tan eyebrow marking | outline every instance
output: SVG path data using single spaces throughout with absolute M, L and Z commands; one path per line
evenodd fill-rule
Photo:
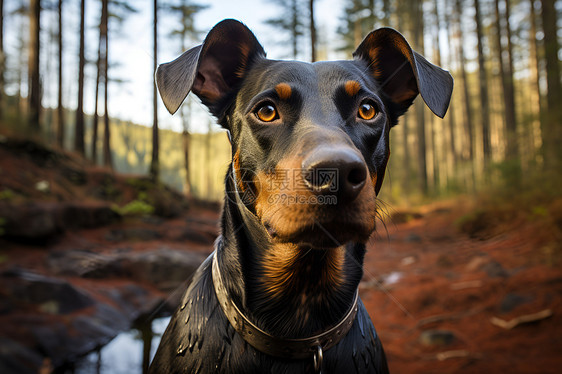
M 350 96 L 355 96 L 359 91 L 361 87 L 360 83 L 356 81 L 352 80 L 350 80 L 346 82 L 344 86 L 345 92 Z
M 286 83 L 280 83 L 274 87 L 281 100 L 287 100 L 291 97 L 292 91 L 291 87 Z

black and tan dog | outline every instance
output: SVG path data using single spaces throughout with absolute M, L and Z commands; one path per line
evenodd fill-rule
M 389 154 L 389 132 L 419 93 L 436 116 L 444 117 L 454 84 L 449 73 L 429 63 L 412 49 L 398 32 L 385 28 L 371 32 L 353 54 L 355 60 L 311 63 L 268 60 L 262 47 L 248 28 L 235 20 L 224 20 L 211 30 L 203 44 L 186 52 L 177 59 L 159 67 L 156 77 L 162 99 L 170 112 L 175 112 L 190 91 L 194 92 L 229 133 L 232 145 L 232 162 L 226 177 L 226 194 L 219 238 L 213 255 L 205 261 L 195 275 L 164 335 L 150 369 L 150 373 L 311 373 L 387 373 L 388 369 L 382 346 L 356 290 L 361 279 L 365 244 L 375 228 L 376 197 L 382 183 Z

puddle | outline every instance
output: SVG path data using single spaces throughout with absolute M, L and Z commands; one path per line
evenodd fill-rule
M 91 353 L 75 363 L 73 367 L 56 373 L 67 374 L 142 374 L 143 370 L 143 361 L 145 346 L 145 342 L 150 345 L 150 360 L 152 360 L 164 331 L 170 321 L 170 317 L 156 319 L 152 321 L 152 326 L 147 326 L 134 328 L 126 332 L 121 333 L 110 342 L 99 350 Z

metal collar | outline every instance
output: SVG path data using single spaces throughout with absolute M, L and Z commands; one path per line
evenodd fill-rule
M 259 351 L 277 357 L 289 359 L 301 359 L 313 357 L 317 360 L 321 360 L 322 354 L 322 350 L 327 350 L 335 345 L 347 334 L 354 322 L 358 309 L 358 290 L 355 294 L 352 305 L 342 320 L 338 324 L 322 333 L 311 337 L 295 339 L 279 338 L 271 335 L 265 332 L 252 323 L 239 309 L 228 294 L 220 272 L 217 255 L 217 251 L 215 250 L 212 261 L 212 276 L 214 287 L 220 306 L 230 323 L 243 338 L 247 342 Z

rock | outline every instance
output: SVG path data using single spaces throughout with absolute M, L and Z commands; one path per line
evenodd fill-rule
M 10 239 L 20 240 L 35 243 L 44 244 L 45 240 L 53 237 L 68 229 L 91 228 L 106 225 L 118 219 L 119 215 L 111 209 L 110 205 L 104 204 L 62 203 L 40 202 L 32 202 L 16 205 L 8 203 L 0 203 L 0 216 L 6 221 L 3 225 L 4 236 Z
M 59 234 L 61 230 L 57 222 L 57 205 L 52 203 L 28 203 L 16 206 L 6 203 L 0 203 L 0 216 L 6 221 L 3 226 L 5 238 L 30 241 L 40 241 L 46 238 Z
M 74 276 L 78 276 L 86 278 L 106 278 L 120 275 L 121 271 L 119 268 L 119 264 L 115 261 L 114 256 L 110 256 L 84 251 L 66 251 L 62 252 L 53 252 L 49 254 L 47 262 L 52 272 L 57 275 Z
M 182 231 L 177 237 L 176 240 L 181 241 L 188 241 L 199 244 L 209 245 L 213 243 L 217 237 L 217 233 L 202 230 L 199 228 L 195 229 L 190 227 L 185 227 Z
M 118 229 L 114 229 L 109 231 L 106 235 L 106 240 L 113 241 L 143 241 L 156 240 L 162 238 L 162 235 L 158 231 L 144 228 L 139 228 L 131 227 L 133 228 Z
M 120 271 L 117 265 L 111 265 L 115 263 L 114 256 L 103 255 L 86 251 L 76 250 L 71 250 L 67 251 L 58 251 L 50 253 L 47 258 L 47 263 L 51 272 L 56 275 L 61 276 L 75 276 L 98 279 L 108 278 L 120 275 Z
M 24 302 L 38 305 L 42 311 L 52 314 L 67 314 L 93 305 L 95 301 L 83 291 L 65 281 L 47 277 L 24 270 L 17 270 L 10 272 L 6 272 L 1 276 L 3 285 L 8 295 L 17 300 Z
M 480 267 L 480 270 L 484 271 L 489 277 L 498 277 L 505 278 L 509 276 L 509 274 L 498 261 L 491 261 L 486 263 Z
M 122 260 L 123 271 L 130 275 L 133 280 L 149 282 L 164 291 L 170 291 L 174 289 L 182 283 L 190 279 L 192 275 L 204 260 L 206 256 L 196 253 L 186 252 L 164 248 L 154 251 L 124 256 Z
M 450 345 L 457 339 L 455 334 L 453 332 L 446 330 L 426 330 L 421 333 L 418 339 L 419 343 L 426 347 L 441 347 Z
M 526 304 L 533 301 L 535 298 L 531 295 L 522 295 L 514 293 L 507 293 L 503 298 L 500 303 L 499 309 L 501 313 L 508 313 L 510 312 L 519 306 Z
M 414 233 L 410 233 L 410 234 L 406 236 L 404 240 L 409 243 L 420 243 L 422 240 L 420 236 Z
M 84 185 L 86 184 L 88 179 L 87 177 L 87 173 L 82 170 L 73 168 L 71 167 L 62 167 L 61 170 L 61 175 L 72 183 L 79 186 Z
M 59 216 L 57 217 L 62 230 L 67 229 L 93 228 L 107 225 L 118 220 L 120 216 L 107 204 L 90 204 L 88 205 L 80 203 L 66 203 L 61 206 Z
M 55 274 L 62 275 L 79 276 L 89 278 L 125 277 L 137 281 L 150 283 L 163 291 L 172 291 L 182 283 L 190 279 L 194 272 L 204 260 L 206 256 L 202 254 L 163 248 L 147 252 L 137 253 L 123 253 L 112 255 L 105 255 L 81 251 L 55 252 L 49 256 L 48 261 L 50 268 Z
M 104 292 L 120 310 L 122 310 L 130 321 L 134 321 L 141 316 L 152 312 L 157 308 L 161 306 L 165 307 L 167 311 L 171 311 L 168 305 L 164 305 L 164 301 L 161 297 L 157 297 L 150 293 L 144 288 L 133 284 L 129 284 L 112 289 L 104 290 Z

